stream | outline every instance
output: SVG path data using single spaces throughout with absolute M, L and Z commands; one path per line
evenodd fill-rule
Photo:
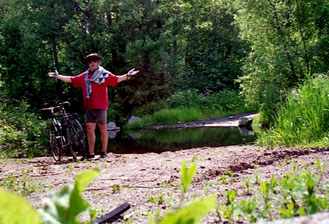
M 160 153 L 166 151 L 174 151 L 197 147 L 214 147 L 252 143 L 255 139 L 254 132 L 246 128 L 230 127 L 200 127 L 196 128 L 168 128 L 156 130 L 136 130 L 127 132 L 123 131 L 109 131 L 109 141 L 108 152 L 120 154 L 143 153 L 151 152 Z M 96 154 L 100 153 L 101 147 L 101 142 L 99 133 L 96 133 L 97 138 L 95 150 Z

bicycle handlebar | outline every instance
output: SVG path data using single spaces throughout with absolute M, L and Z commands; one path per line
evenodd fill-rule
M 61 115 L 65 115 L 66 114 L 65 107 L 72 105 L 67 101 L 66 101 L 58 104 L 58 106 L 45 108 L 40 109 L 41 117 L 45 118 L 49 118 L 57 116 L 63 114 Z
M 62 107 L 71 106 L 70 102 L 66 101 L 59 103 L 58 105 Z

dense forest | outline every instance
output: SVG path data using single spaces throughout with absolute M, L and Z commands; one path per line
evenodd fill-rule
M 3 88 L 9 98 L 25 99 L 36 108 L 44 101 L 69 99 L 73 102 L 79 102 L 79 95 L 68 85 L 48 79 L 45 74 L 51 70 L 57 69 L 63 74 L 76 75 L 87 69 L 82 63 L 85 55 L 92 52 L 97 52 L 104 57 L 103 65 L 116 74 L 122 74 L 132 67 L 140 68 L 142 73 L 137 79 L 119 88 L 111 90 L 110 94 L 114 107 L 122 109 L 126 113 L 145 104 L 167 97 L 174 91 L 195 89 L 202 94 L 209 94 L 232 88 L 240 88 L 235 81 L 238 79 L 243 93 L 250 103 L 255 103 L 265 110 L 280 99 L 284 91 L 295 85 L 308 74 L 320 73 L 328 71 L 329 9 L 329 0 L 302 0 L 222 1 L 179 1 L 141 0 L 107 1 L 95 0 L 59 1 L 15 0 L 1 2 L 0 34 L 1 40 L 1 79 L 4 83 Z
M 47 1 L 33 0 L 1 0 L 0 9 L 0 66 L 1 100 L 23 101 L 27 104 L 30 111 L 36 111 L 46 103 L 58 102 L 66 100 L 72 102 L 75 110 L 81 110 L 82 100 L 79 91 L 64 83 L 47 77 L 47 72 L 56 69 L 63 75 L 76 75 L 88 69 L 83 63 L 84 56 L 95 51 L 103 57 L 102 65 L 119 76 L 134 67 L 142 72 L 130 81 L 120 84 L 118 88 L 110 88 L 109 95 L 111 103 L 108 118 L 124 124 L 130 116 L 136 114 L 141 116 L 149 114 L 179 102 L 188 103 L 192 96 L 205 98 L 224 93 L 227 102 L 240 101 L 261 112 L 263 121 L 270 123 L 274 120 L 281 102 L 285 100 L 289 92 L 308 78 L 321 73 L 328 77 L 329 51 L 329 0 L 255 0 L 251 1 L 235 0 L 181 0 L 177 1 L 159 0 L 122 0 L 114 1 L 92 0 Z M 223 97 L 212 97 L 211 104 L 222 101 Z M 227 109 L 220 104 L 218 108 Z

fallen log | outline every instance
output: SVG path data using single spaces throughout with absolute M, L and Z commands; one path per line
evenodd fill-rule
M 131 205 L 129 203 L 125 203 L 110 211 L 110 212 L 105 214 L 100 217 L 95 218 L 93 222 L 101 224 L 110 223 L 120 218 L 121 213 L 122 214 L 129 209 L 130 209 Z

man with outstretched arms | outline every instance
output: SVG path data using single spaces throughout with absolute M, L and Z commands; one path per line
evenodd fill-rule
M 87 159 L 91 159 L 95 157 L 94 151 L 95 143 L 95 129 L 97 123 L 100 130 L 102 143 L 102 149 L 100 157 L 104 159 L 107 155 L 108 136 L 107 127 L 107 119 L 108 99 L 107 86 L 117 86 L 118 83 L 124 81 L 137 74 L 139 71 L 132 69 L 126 74 L 121 76 L 117 76 L 106 70 L 100 65 L 100 61 L 101 57 L 95 53 L 93 53 L 86 56 L 85 60 L 89 67 L 89 69 L 81 74 L 76 76 L 66 76 L 60 75 L 57 71 L 48 73 L 49 78 L 50 76 L 63 81 L 72 83 L 73 87 L 82 89 L 83 96 L 83 100 L 88 138 L 89 154 L 87 155 Z

